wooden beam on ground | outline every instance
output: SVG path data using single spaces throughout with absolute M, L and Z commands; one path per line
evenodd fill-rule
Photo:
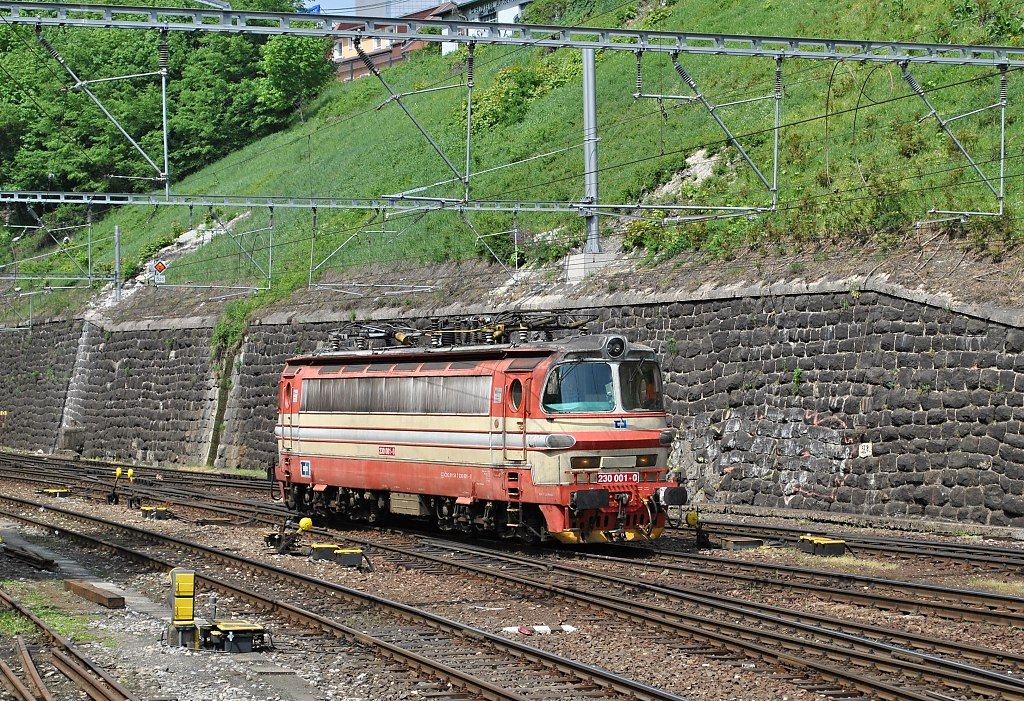
M 64 580 L 64 585 L 66 589 L 79 596 L 93 602 L 110 609 L 116 609 L 125 608 L 125 602 L 124 597 L 113 593 L 84 580 Z

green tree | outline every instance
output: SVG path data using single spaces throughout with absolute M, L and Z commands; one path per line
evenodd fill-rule
M 332 68 L 326 57 L 327 48 L 325 40 L 286 36 L 274 36 L 262 46 L 259 64 L 260 76 L 257 80 L 258 103 L 268 110 L 283 112 L 304 104 L 315 95 L 331 76 Z

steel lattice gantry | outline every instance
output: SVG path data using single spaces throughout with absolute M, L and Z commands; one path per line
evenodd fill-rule
M 348 38 L 369 38 L 564 48 L 759 57 L 931 64 L 1024 67 L 1024 47 L 955 45 L 923 43 L 765 36 L 479 22 L 458 20 L 383 18 L 338 14 L 275 13 L 228 10 L 117 6 L 83 4 L 23 2 L 0 2 L 0 14 L 7 23 L 40 26 L 146 29 Z
M 164 164 L 162 168 L 145 154 L 165 187 L 162 194 L 0 190 L 0 204 L 61 204 L 268 208 L 312 209 L 315 233 L 316 209 L 359 209 L 386 212 L 482 211 L 575 213 L 587 217 L 587 252 L 599 251 L 597 218 L 601 214 L 658 211 L 682 220 L 758 215 L 778 207 L 780 106 L 784 95 L 782 64 L 790 59 L 836 62 L 867 62 L 899 65 L 905 78 L 998 200 L 998 210 L 990 212 L 938 212 L 950 216 L 999 216 L 1003 213 L 1007 90 L 1007 71 L 1024 68 L 1024 47 L 959 45 L 905 42 L 765 36 L 481 22 L 434 19 L 386 18 L 333 14 L 255 12 L 208 8 L 198 9 L 0 1 L 0 24 L 35 27 L 39 40 L 58 61 L 63 61 L 40 33 L 46 27 L 66 27 L 272 35 L 353 39 L 365 62 L 359 41 L 376 38 L 395 41 L 452 42 L 468 44 L 467 95 L 465 172 L 455 165 L 401 100 L 410 93 L 397 93 L 374 67 L 369 68 L 391 93 L 391 99 L 406 113 L 455 176 L 447 180 L 380 197 L 333 197 L 251 196 L 173 193 L 170 188 L 167 148 L 166 100 L 164 104 Z M 583 53 L 584 197 L 578 201 L 480 199 L 471 192 L 470 178 L 516 163 L 471 173 L 473 49 L 477 44 L 579 50 Z M 598 200 L 597 119 L 593 53 L 598 50 L 631 52 L 637 59 L 636 99 L 696 101 L 718 125 L 728 144 L 734 146 L 762 183 L 771 201 L 746 205 L 655 205 L 638 202 L 612 204 Z M 720 104 L 711 102 L 695 79 L 679 61 L 681 55 L 728 56 L 775 61 L 774 92 L 761 97 Z M 927 65 L 997 68 L 1000 98 L 993 104 L 953 117 L 940 116 L 910 70 Z M 722 118 L 721 108 L 762 100 L 774 100 L 772 169 L 763 173 Z M 947 126 L 953 121 L 991 108 L 1001 111 L 999 179 L 988 178 Z M 668 54 L 690 95 L 647 94 L 642 86 L 641 61 L 647 52 Z M 429 196 L 426 190 L 457 181 L 464 185 L 463 198 Z M 161 82 L 166 95 L 166 56 L 161 54 Z M 82 80 L 73 75 L 79 87 L 95 81 Z

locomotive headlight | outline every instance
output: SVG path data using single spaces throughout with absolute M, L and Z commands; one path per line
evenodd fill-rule
M 549 449 L 565 449 L 573 447 L 577 441 L 573 436 L 564 434 L 550 434 L 545 437 L 545 446 Z
M 654 466 L 656 462 L 657 456 L 656 454 L 645 454 L 636 456 L 636 467 L 649 467 Z
M 624 354 L 626 347 L 626 339 L 620 336 L 613 336 L 606 342 L 604 350 L 606 355 L 610 358 L 619 358 Z
M 600 458 L 596 456 L 579 456 L 570 458 L 571 469 L 598 469 L 600 466 Z

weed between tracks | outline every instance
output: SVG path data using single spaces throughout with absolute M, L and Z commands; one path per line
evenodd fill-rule
M 99 636 L 89 630 L 89 616 L 71 613 L 62 609 L 57 602 L 63 593 L 53 582 L 28 582 L 8 580 L 0 582 L 0 586 L 58 633 L 77 642 L 100 641 Z M 16 612 L 0 612 L 0 633 L 10 636 L 32 632 L 35 627 Z
M 976 577 L 969 580 L 970 587 L 993 592 L 1004 595 L 1024 597 L 1024 580 L 1006 580 L 981 577 Z
M 757 553 L 767 555 L 773 559 L 780 559 L 780 556 L 792 560 L 793 564 L 803 567 L 832 570 L 839 572 L 855 574 L 862 574 L 866 572 L 883 572 L 898 569 L 898 563 L 861 558 L 851 555 L 828 557 L 811 555 L 795 549 L 787 548 L 783 549 L 762 547 L 758 549 Z
M 13 611 L 0 612 L 0 637 L 13 637 L 31 632 L 33 626 L 25 618 Z

